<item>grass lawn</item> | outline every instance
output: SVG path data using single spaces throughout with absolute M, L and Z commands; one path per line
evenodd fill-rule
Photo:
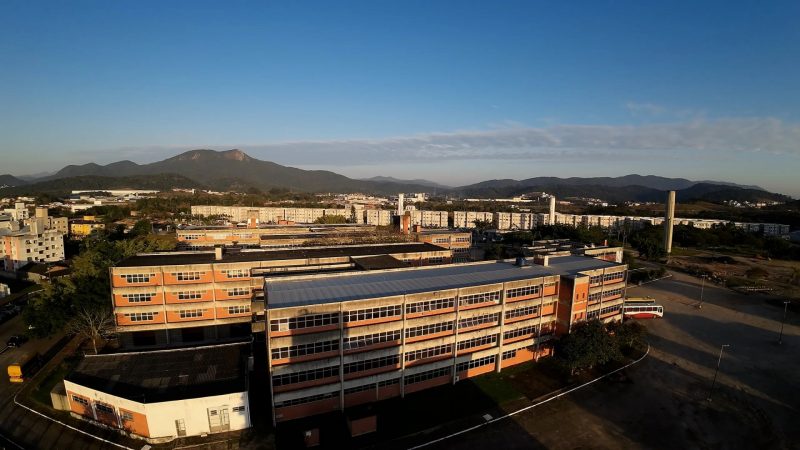
M 37 386 L 31 392 L 30 397 L 37 402 L 49 407 L 52 406 L 50 392 L 57 383 L 63 380 L 66 375 L 75 367 L 81 358 L 73 356 L 64 360 L 57 366 L 42 378 L 40 380 Z

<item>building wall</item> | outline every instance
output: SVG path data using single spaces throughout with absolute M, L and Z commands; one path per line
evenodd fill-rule
M 187 436 L 195 436 L 212 433 L 209 420 L 209 408 L 227 408 L 229 417 L 230 431 L 245 429 L 251 426 L 247 392 L 154 403 L 140 403 L 99 391 L 65 380 L 65 387 L 68 401 L 72 412 L 114 427 L 126 429 L 138 435 L 153 438 L 177 436 L 176 421 L 183 420 Z M 113 409 L 113 413 L 105 413 L 96 405 L 104 405 Z M 244 407 L 241 411 L 233 411 L 233 407 Z M 78 400 L 83 399 L 88 405 Z
M 63 234 L 55 230 L 39 230 L 39 233 L 27 232 L 20 232 L 0 237 L 2 248 L 1 255 L 4 261 L 4 270 L 9 271 L 17 270 L 29 262 L 55 262 L 64 260 L 64 249 Z

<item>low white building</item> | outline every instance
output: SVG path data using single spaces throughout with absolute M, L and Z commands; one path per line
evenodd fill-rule
M 64 380 L 67 401 L 73 415 L 123 430 L 152 442 L 162 442 L 181 437 L 240 430 L 251 427 L 250 410 L 246 379 L 249 342 L 180 349 L 101 355 L 87 355 Z

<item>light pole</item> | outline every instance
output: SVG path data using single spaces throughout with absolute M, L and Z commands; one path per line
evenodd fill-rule
M 779 337 L 778 342 L 779 345 L 782 344 L 782 338 L 784 327 L 785 321 L 787 316 L 788 308 L 789 301 L 784 301 L 784 314 L 782 319 Z
M 718 374 L 722 356 L 724 348 L 731 346 L 728 344 L 722 344 L 720 350 L 718 361 L 710 390 L 707 399 L 710 403 L 711 399 L 711 396 L 713 392 Z
M 702 275 L 701 278 L 700 300 L 697 306 L 698 309 L 702 309 L 704 288 L 705 275 Z

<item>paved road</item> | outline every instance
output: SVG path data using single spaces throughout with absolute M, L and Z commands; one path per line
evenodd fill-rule
M 800 396 L 796 392 L 800 384 L 800 327 L 797 315 L 790 312 L 781 347 L 776 344 L 783 309 L 765 304 L 760 297 L 741 295 L 713 285 L 705 284 L 705 306 L 699 310 L 695 306 L 700 292 L 699 279 L 676 273 L 674 277 L 629 290 L 629 295 L 652 295 L 665 305 L 665 319 L 646 322 L 652 345 L 650 356 L 637 366 L 626 371 L 627 379 L 602 382 L 513 418 L 454 438 L 431 448 L 551 448 L 560 449 L 589 448 L 800 448 L 800 431 L 795 421 L 800 415 Z M 721 343 L 731 345 L 723 358 L 716 389 L 710 403 L 707 399 Z

